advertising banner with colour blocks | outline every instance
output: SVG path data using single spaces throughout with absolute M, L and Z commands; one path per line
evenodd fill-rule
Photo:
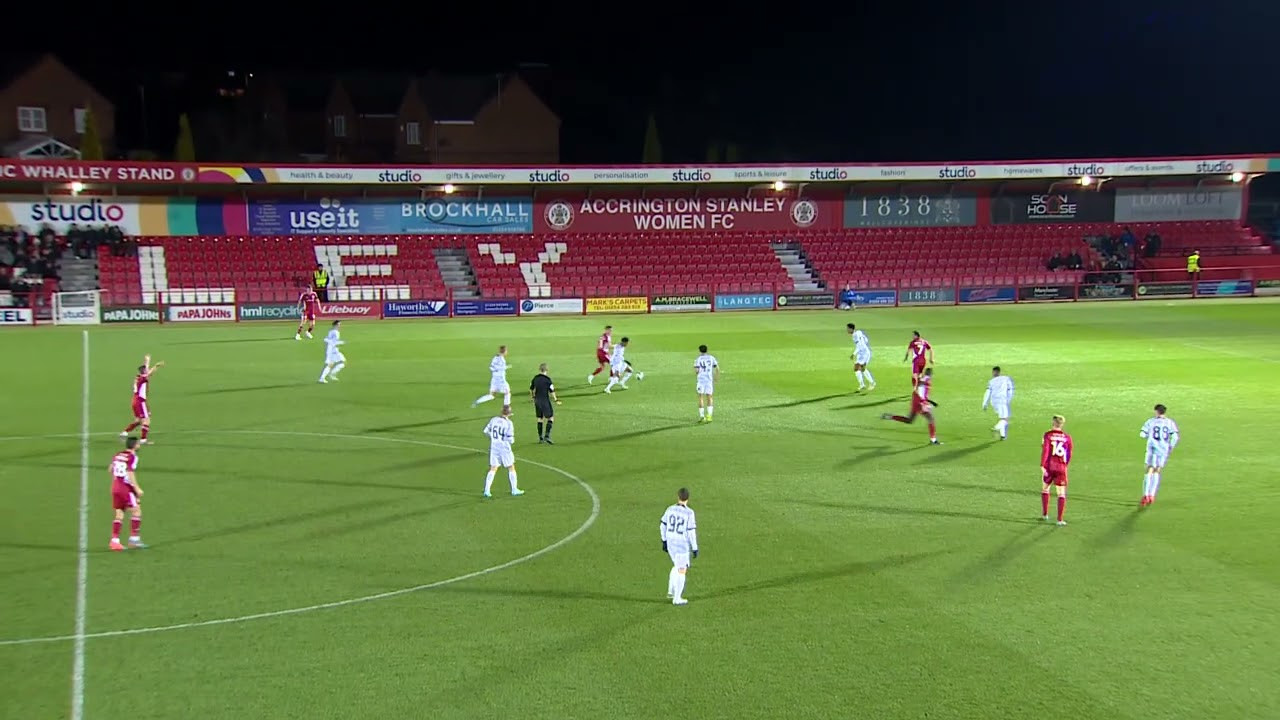
M 960 303 L 985 303 L 1012 302 L 1017 299 L 1017 289 L 1013 287 L 968 287 L 960 289 L 959 298 Z
M 7 326 L 30 325 L 34 325 L 34 316 L 31 310 L 27 308 L 0 308 L 0 326 Z
M 248 207 L 247 221 L 250 233 L 257 235 L 319 234 L 389 235 L 406 234 L 480 234 L 529 233 L 533 231 L 532 201 L 528 198 L 509 197 L 487 198 L 450 197 L 429 199 L 323 198 L 311 201 L 254 201 Z
M 460 317 L 517 315 L 519 302 L 511 298 L 502 300 L 458 300 L 453 302 L 453 315 Z
M 383 303 L 375 301 L 346 301 L 338 302 L 322 303 L 318 320 L 329 319 L 380 318 Z
M 450 308 L 448 301 L 444 300 L 417 300 L 413 301 L 387 301 L 383 303 L 383 318 L 395 318 L 449 317 Z
M 544 314 L 583 314 L 585 304 L 582 298 L 567 298 L 537 299 L 529 298 L 521 301 L 520 310 L 521 315 Z
M 1202 281 L 1197 283 L 1196 294 L 1204 296 L 1228 296 L 1249 295 L 1253 294 L 1253 283 L 1248 280 L 1224 280 L 1220 281 Z
M 646 313 L 649 309 L 648 297 L 609 297 L 605 298 L 586 298 L 585 310 L 587 314 L 596 313 Z
M 830 309 L 835 307 L 835 297 L 833 293 L 786 293 L 777 295 L 777 309 Z
M 108 306 L 102 308 L 102 323 L 144 322 L 157 323 L 161 321 L 162 317 L 161 311 L 154 306 L 140 305 L 128 305 L 124 306 Z
M 243 321 L 274 320 L 296 320 L 301 318 L 301 310 L 297 304 L 275 303 L 250 303 L 238 305 L 239 319 Z
M 904 289 L 900 292 L 899 305 L 924 305 L 955 304 L 955 290 L 951 287 L 940 287 L 938 288 L 920 288 Z
M 896 290 L 863 290 L 854 292 L 854 307 L 879 306 L 893 306 L 897 304 L 898 294 Z
M 717 295 L 715 299 L 715 307 L 716 311 L 727 310 L 772 310 L 776 304 L 774 295 L 767 293 L 757 293 L 755 294 L 727 294 Z
M 652 312 L 710 311 L 712 308 L 712 301 L 709 295 L 665 295 L 653 297 L 650 302 Z
M 190 322 L 233 321 L 237 318 L 235 305 L 175 305 L 168 307 L 168 320 L 172 322 Z

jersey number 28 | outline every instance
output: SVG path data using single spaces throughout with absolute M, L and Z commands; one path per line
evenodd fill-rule
M 128 474 L 128 465 L 125 461 L 117 460 L 113 461 L 111 470 L 113 477 L 127 478 Z

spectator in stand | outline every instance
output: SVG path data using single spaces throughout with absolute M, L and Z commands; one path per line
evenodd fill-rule
M 842 310 L 849 310 L 854 308 L 856 293 L 852 288 L 850 283 L 845 283 L 839 297 L 839 308 Z
M 1073 250 L 1066 258 L 1066 268 L 1072 270 L 1079 270 L 1083 268 L 1083 259 L 1077 251 Z
M 1056 271 L 1066 265 L 1066 260 L 1060 252 L 1048 260 L 1046 267 L 1050 271 Z

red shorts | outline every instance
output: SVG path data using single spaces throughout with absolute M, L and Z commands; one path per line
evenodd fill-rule
M 135 418 L 140 420 L 143 419 L 149 419 L 149 411 L 145 400 L 135 399 L 132 404 L 132 410 Z
M 1044 479 L 1045 484 L 1049 484 L 1064 487 L 1068 485 L 1068 475 L 1066 469 L 1050 469 Z
M 917 395 L 912 397 L 911 412 L 914 414 L 931 414 L 933 410 L 933 405 L 927 401 L 920 399 Z
M 126 510 L 138 507 L 138 501 L 136 495 L 128 485 L 115 485 L 112 490 L 112 496 L 113 508 L 116 510 Z
M 606 365 L 610 364 L 610 359 L 607 353 L 601 350 L 597 350 L 597 359 L 598 363 Z
M 926 362 L 924 358 L 912 360 L 912 371 L 914 375 L 918 375 L 922 374 L 926 366 Z

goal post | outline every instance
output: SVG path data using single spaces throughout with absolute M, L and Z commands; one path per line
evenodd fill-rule
M 90 290 L 88 291 L 64 292 L 54 293 L 52 318 L 55 325 L 86 325 L 99 324 L 101 320 L 101 290 Z

